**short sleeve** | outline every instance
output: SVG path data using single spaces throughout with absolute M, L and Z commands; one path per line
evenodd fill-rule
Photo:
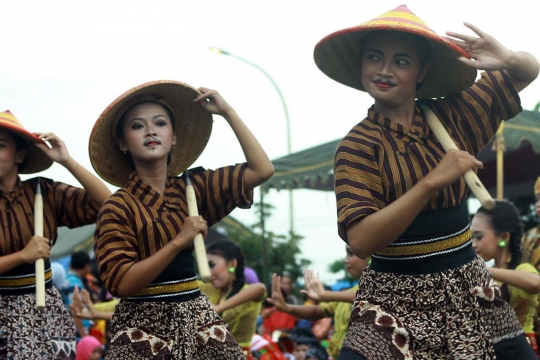
M 335 302 L 321 302 L 319 305 L 325 317 L 329 318 L 330 317 L 334 317 L 337 303 Z
M 69 228 L 74 228 L 95 223 L 96 221 L 97 214 L 100 208 L 100 205 L 89 197 L 86 190 L 59 182 L 54 182 L 52 188 L 52 196 L 54 197 L 55 215 L 59 226 L 66 226 Z
M 379 168 L 373 149 L 363 142 L 361 138 L 355 138 L 348 136 L 341 141 L 336 152 L 334 165 L 335 191 L 337 203 L 338 223 L 338 230 L 340 237 L 347 242 L 346 233 L 347 227 L 351 224 L 360 220 L 384 207 L 385 205 L 382 182 Z
M 201 214 L 207 221 L 210 226 L 218 222 L 236 208 L 249 208 L 253 200 L 253 191 L 245 188 L 244 183 L 244 175 L 247 167 L 247 163 L 237 164 L 238 165 L 224 167 L 213 170 L 209 170 L 192 174 L 192 178 Z
M 107 199 L 99 213 L 97 221 L 95 236 L 95 254 L 101 277 L 110 293 L 115 296 L 118 296 L 117 291 L 118 285 L 122 278 L 132 265 L 138 261 L 137 239 L 133 230 L 134 225 L 131 211 L 122 197 L 115 194 Z
M 477 154 L 490 140 L 495 134 L 502 120 L 508 120 L 519 114 L 522 110 L 519 95 L 507 73 L 503 71 L 488 71 L 482 73 L 480 79 L 468 89 L 460 93 L 445 98 L 441 101 L 446 103 L 453 108 L 453 112 L 459 117 L 459 121 L 470 143 L 471 150 L 473 154 Z
M 94 304 L 94 308 L 98 311 L 103 312 L 114 312 L 116 306 L 119 302 L 119 300 L 117 299 L 109 301 L 100 303 L 98 303 Z

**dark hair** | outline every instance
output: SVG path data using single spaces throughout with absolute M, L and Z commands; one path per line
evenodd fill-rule
M 21 136 L 12 131 L 6 130 L 12 137 L 15 144 L 15 147 L 17 151 L 23 150 L 27 150 L 29 147 L 28 141 Z M 18 163 L 18 170 L 19 172 L 24 169 L 24 168 L 27 163 L 26 155 L 25 158 L 19 165 Z
M 496 205 L 493 209 L 489 210 L 483 207 L 479 208 L 476 214 L 483 214 L 487 216 L 489 220 L 489 225 L 497 236 L 506 233 L 510 234 L 508 245 L 511 255 L 511 260 L 508 264 L 507 269 L 515 269 L 521 262 L 522 257 L 521 244 L 521 240 L 524 226 L 517 209 L 511 202 L 495 200 Z M 503 298 L 509 301 L 509 295 L 507 287 L 505 283 L 501 289 Z
M 396 34 L 405 37 L 409 38 L 413 40 L 418 50 L 418 54 L 420 62 L 420 66 L 423 67 L 431 61 L 432 48 L 430 43 L 428 39 L 422 36 L 410 33 L 390 30 L 378 30 L 369 32 L 363 36 L 360 40 L 360 56 L 362 56 L 365 48 L 365 45 L 369 39 L 375 35 L 380 34 L 383 32 Z M 423 83 L 418 83 L 416 86 L 416 90 L 419 90 Z
M 91 261 L 90 257 L 87 253 L 83 251 L 78 251 L 80 252 L 76 252 L 71 255 L 71 260 L 70 267 L 73 269 L 79 269 L 77 270 L 83 269 L 88 265 L 92 262 Z
M 223 257 L 225 259 L 228 261 L 237 260 L 237 265 L 235 270 L 235 274 L 236 278 L 234 282 L 231 290 L 227 298 L 231 297 L 238 293 L 244 286 L 246 283 L 244 272 L 245 266 L 244 261 L 244 257 L 243 253 L 241 249 L 238 245 L 233 242 L 229 240 L 220 240 L 210 245 L 207 249 L 207 253 Z
M 121 116 L 117 124 L 115 131 L 116 138 L 124 139 L 124 125 L 126 120 L 126 116 L 128 112 L 136 106 L 144 104 L 157 104 L 161 106 L 165 111 L 171 122 L 172 129 L 174 133 L 176 130 L 176 123 L 174 115 L 170 109 L 170 108 L 157 101 L 149 100 L 145 100 L 136 103 L 130 106 Z M 135 167 L 132 156 L 128 151 L 124 155 L 129 166 L 135 172 Z M 167 166 L 171 161 L 171 157 L 169 152 L 167 159 Z

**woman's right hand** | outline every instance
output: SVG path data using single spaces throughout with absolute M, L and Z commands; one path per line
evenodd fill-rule
M 191 216 L 186 218 L 183 225 L 182 229 L 174 239 L 173 241 L 183 249 L 188 248 L 192 243 L 197 234 L 201 233 L 205 239 L 208 231 L 208 226 L 206 221 L 200 216 Z
M 430 186 L 436 191 L 452 184 L 460 177 L 470 170 L 483 169 L 483 163 L 478 160 L 466 151 L 456 150 L 451 149 L 447 151 L 441 162 L 424 178 L 429 181 Z
M 266 300 L 271 303 L 277 310 L 284 312 L 288 312 L 288 305 L 285 300 L 282 293 L 281 286 L 281 277 L 274 274 L 272 276 L 272 293 L 271 297 Z
M 25 247 L 20 253 L 24 261 L 29 264 L 34 263 L 38 259 L 45 259 L 49 258 L 50 254 L 50 250 L 49 239 L 39 236 L 33 236 Z

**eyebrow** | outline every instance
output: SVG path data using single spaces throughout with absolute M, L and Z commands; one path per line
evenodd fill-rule
M 412 59 L 414 58 L 410 55 L 406 53 L 397 53 L 393 56 L 396 57 L 406 57 Z M 370 49 L 365 50 L 368 51 L 374 52 L 381 55 L 385 55 L 384 54 L 382 51 L 375 49 L 372 48 Z
M 154 120 L 160 117 L 164 117 L 168 119 L 166 115 L 162 114 L 159 114 L 154 116 L 153 115 L 152 120 Z M 136 120 L 145 121 L 145 119 L 143 118 L 137 117 L 139 118 L 134 118 L 130 120 L 130 123 Z

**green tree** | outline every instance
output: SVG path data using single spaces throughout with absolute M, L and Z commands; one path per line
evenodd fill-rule
M 245 265 L 254 269 L 260 277 L 261 281 L 269 285 L 269 279 L 264 279 L 263 262 L 263 241 L 266 241 L 267 251 L 267 264 L 269 276 L 273 273 L 290 275 L 294 280 L 303 275 L 303 270 L 310 265 L 311 261 L 301 257 L 300 243 L 303 237 L 293 232 L 285 235 L 281 234 L 277 234 L 271 231 L 265 231 L 264 238 L 261 232 L 262 222 L 260 221 L 252 227 L 256 232 L 247 232 L 245 229 L 235 228 L 228 229 L 227 237 L 236 242 L 243 250 L 246 261 Z M 271 204 L 264 204 L 263 208 L 258 204 L 255 205 L 261 215 L 262 210 L 262 220 L 265 221 L 270 217 L 274 208 Z

